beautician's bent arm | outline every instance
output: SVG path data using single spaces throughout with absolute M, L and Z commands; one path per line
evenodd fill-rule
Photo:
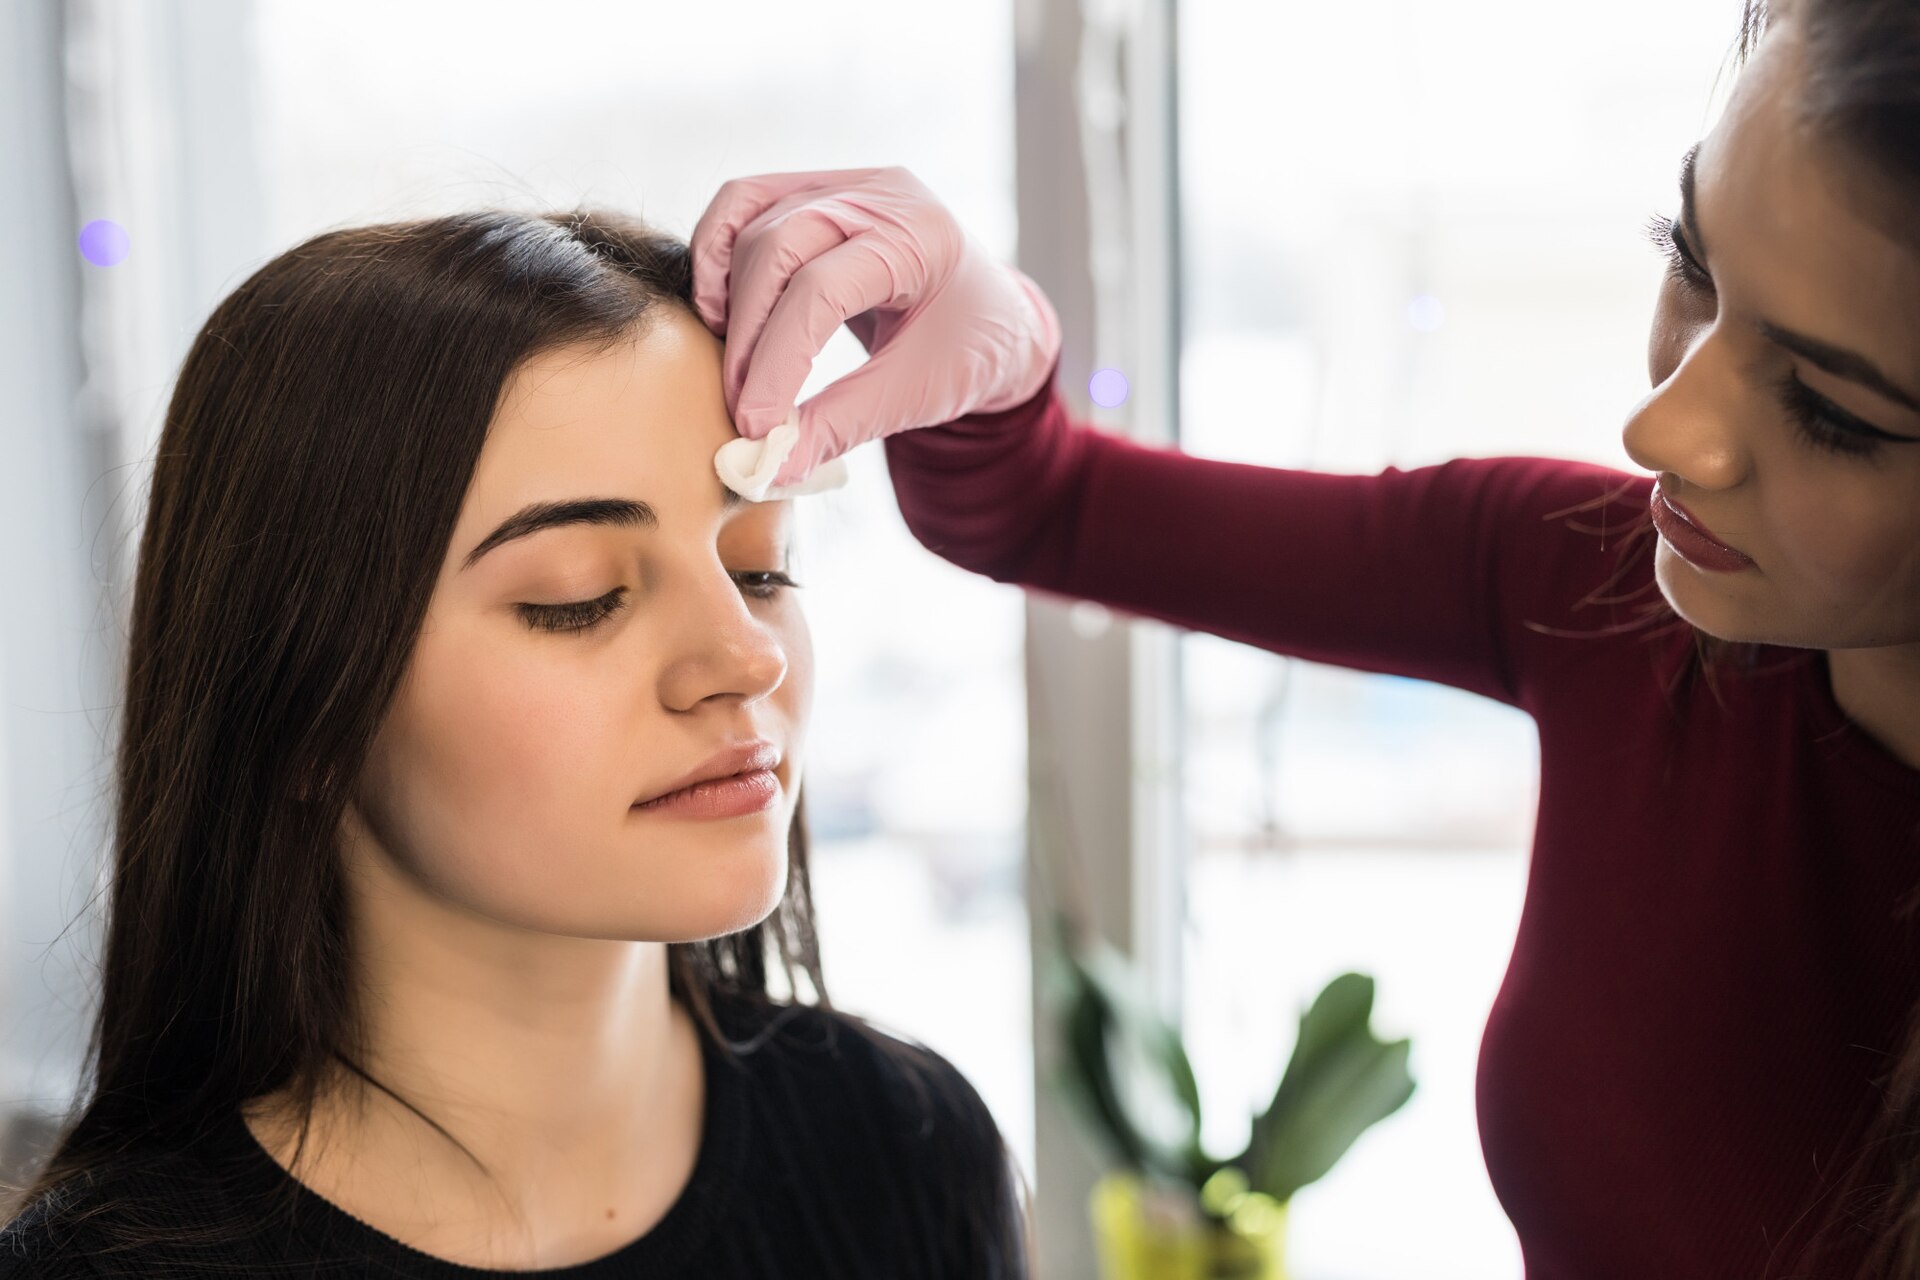
M 1536 683 L 1563 675 L 1584 656 L 1565 633 L 1594 633 L 1618 619 L 1606 605 L 1580 603 L 1606 583 L 1638 544 L 1620 535 L 1644 509 L 1649 481 L 1590 464 L 1541 458 L 1467 459 L 1374 475 L 1339 475 L 1224 462 L 1139 444 L 1071 420 L 1051 378 L 1038 394 L 1013 409 L 886 438 L 889 469 L 905 521 L 923 544 L 950 561 L 1001 581 L 1078 598 L 1310 660 L 1445 683 L 1525 708 Z
M 1061 345 L 1057 315 L 1033 281 L 987 255 L 913 174 L 898 168 L 761 175 L 724 184 L 692 235 L 696 309 L 726 344 L 723 377 L 744 466 L 716 468 L 734 488 L 758 498 L 765 483 L 790 487 L 855 445 L 882 438 L 906 523 L 937 554 L 996 579 L 1081 598 L 1311 660 L 1438 681 L 1526 707 L 1533 683 L 1578 664 L 1581 649 L 1547 639 L 1612 627 L 1618 616 L 1584 600 L 1603 591 L 1631 542 L 1605 533 L 1643 511 L 1649 481 L 1585 464 L 1534 458 L 1471 460 L 1371 476 L 1332 475 L 1216 461 L 1143 446 L 1072 422 L 1054 388 Z M 794 402 L 814 357 L 845 322 L 872 358 L 796 408 Z M 798 441 L 773 477 L 748 474 L 791 414 Z

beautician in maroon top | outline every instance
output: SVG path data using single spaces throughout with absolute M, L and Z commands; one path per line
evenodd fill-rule
M 799 407 L 800 442 L 778 480 L 787 487 L 857 443 L 881 437 L 905 521 L 927 548 L 976 572 L 1311 660 L 1449 684 L 1526 710 L 1540 734 L 1540 807 L 1522 919 L 1480 1050 L 1477 1107 L 1487 1171 L 1519 1237 L 1529 1280 L 1636 1280 L 1916 1274 L 1920 1175 L 1908 1031 L 1920 985 L 1920 939 L 1905 907 L 1920 879 L 1920 238 L 1920 82 L 1895 71 L 1920 55 L 1920 7 L 1803 0 L 1777 9 L 1717 126 L 1685 160 L 1680 217 L 1654 227 L 1671 259 L 1649 342 L 1652 392 L 1628 414 L 1624 445 L 1645 476 L 1548 458 L 1491 458 L 1352 477 L 1229 463 L 1143 446 L 1074 421 L 1056 390 L 1058 323 L 1030 280 L 987 259 L 912 175 L 898 169 L 779 175 L 727 184 L 695 234 L 697 306 L 727 342 L 727 393 L 742 435 L 759 440 L 786 418 L 812 358 L 842 317 L 873 354 L 868 364 Z M 1881 93 L 1880 133 L 1850 128 L 1846 89 Z

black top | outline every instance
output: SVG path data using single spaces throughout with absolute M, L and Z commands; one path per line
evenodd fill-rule
M 446 1261 L 398 1242 L 300 1184 L 257 1142 L 236 1109 L 199 1139 L 143 1162 L 137 1171 L 64 1203 L 83 1210 L 106 1203 L 109 1212 L 76 1225 L 50 1220 L 50 1196 L 33 1203 L 0 1232 L 0 1280 L 88 1280 L 108 1276 L 378 1276 L 409 1280 L 466 1280 L 494 1276 L 584 1280 L 833 1277 L 1017 1278 L 1027 1275 L 1018 1196 L 1004 1146 L 980 1097 L 951 1064 L 929 1050 L 887 1036 L 846 1015 L 803 1006 L 762 1006 L 715 999 L 716 1019 L 738 1051 L 731 1059 L 702 1032 L 706 1098 L 701 1144 L 690 1180 L 666 1215 L 646 1234 L 599 1258 L 574 1266 L 534 1271 L 497 1271 Z M 246 1224 L 244 1239 L 219 1245 L 151 1244 L 107 1257 L 98 1251 L 111 1226 L 176 1232 L 228 1218 Z M 292 1218 L 237 1205 L 287 1191 L 294 1184 Z

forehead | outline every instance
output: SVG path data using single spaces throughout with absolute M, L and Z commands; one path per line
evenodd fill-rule
M 601 351 L 584 344 L 547 351 L 525 361 L 508 380 L 480 456 L 470 499 L 504 502 L 523 492 L 545 497 L 578 492 L 637 495 L 658 507 L 682 494 L 716 506 L 720 485 L 711 463 L 715 452 L 736 433 L 726 410 L 721 384 L 721 344 L 696 317 L 677 306 L 661 306 L 642 328 Z
M 1723 116 L 1700 146 L 1696 169 L 1695 210 L 1711 268 L 1724 298 L 1770 321 L 1864 354 L 1907 386 L 1920 384 L 1920 248 L 1891 232 L 1885 213 L 1886 191 L 1861 161 L 1799 119 L 1806 75 L 1805 43 L 1791 18 L 1776 20 L 1741 76 Z

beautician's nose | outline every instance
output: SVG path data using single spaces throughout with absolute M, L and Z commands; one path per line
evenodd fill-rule
M 1694 342 L 1677 365 L 1636 407 L 1622 431 L 1625 450 L 1637 465 L 1649 471 L 1678 477 L 1689 485 L 1705 490 L 1730 489 L 1747 478 L 1752 460 L 1748 434 L 1756 409 L 1754 394 L 1740 375 L 1727 341 L 1710 333 Z
M 699 580 L 669 605 L 678 621 L 672 640 L 673 654 L 660 675 L 660 696 L 663 704 L 674 710 L 689 710 L 711 697 L 733 697 L 748 705 L 770 695 L 785 680 L 788 665 L 784 647 L 775 633 L 755 616 L 739 587 L 722 569 L 701 573 Z

